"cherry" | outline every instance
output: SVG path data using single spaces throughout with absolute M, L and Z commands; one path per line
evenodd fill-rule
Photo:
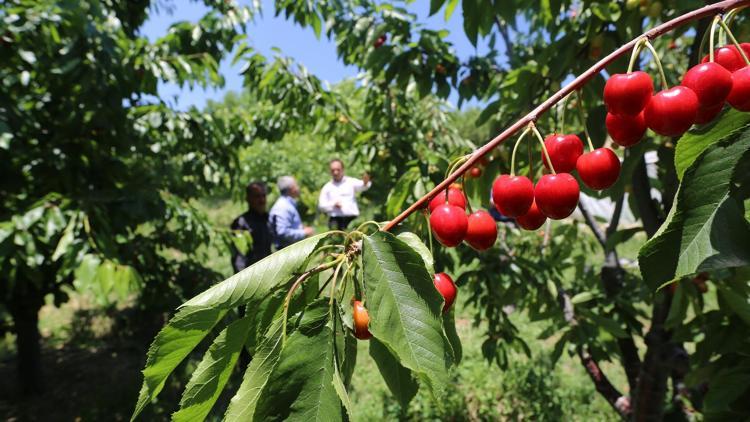
M 743 67 L 744 62 L 741 56 L 738 52 L 735 46 L 725 46 L 714 50 L 714 61 L 729 71 L 733 72 Z M 708 63 L 711 57 L 708 55 L 701 60 L 701 63 Z
M 578 159 L 576 167 L 581 179 L 585 185 L 594 190 L 600 190 L 608 188 L 616 182 L 619 176 L 621 164 L 615 153 L 610 148 L 598 148 L 588 153 L 584 154 Z
M 624 147 L 629 147 L 638 143 L 643 137 L 647 128 L 643 112 L 634 116 L 622 115 L 615 115 L 611 113 L 607 113 L 605 124 L 610 135 L 617 144 Z
M 614 74 L 607 80 L 604 90 L 604 101 L 610 113 L 618 115 L 637 115 L 644 109 L 651 99 L 653 92 L 653 83 L 651 77 L 646 73 L 642 71 L 636 71 L 626 74 Z
M 578 203 L 580 190 L 578 183 L 575 178 L 568 173 L 560 173 L 553 175 L 545 175 L 540 178 L 534 190 L 534 199 L 541 212 L 548 217 L 554 219 L 562 219 L 568 217 L 574 210 Z
M 737 110 L 746 112 L 750 111 L 750 66 L 746 66 L 741 69 L 734 72 L 732 76 L 733 82 L 733 87 L 728 98 L 729 104 Z
M 387 39 L 387 35 L 386 34 L 382 34 L 384 35 L 379 36 L 373 44 L 373 47 L 377 49 L 378 48 L 379 48 L 385 43 Z
M 533 202 L 534 196 L 534 186 L 530 179 L 524 176 L 516 176 L 502 175 L 494 181 L 492 189 L 492 199 L 498 211 L 504 215 L 510 217 L 517 217 L 526 213 Z
M 470 177 L 475 178 L 479 178 L 482 174 L 482 169 L 480 168 L 475 166 L 470 169 L 469 172 Z
M 353 315 L 354 335 L 357 339 L 364 340 L 370 339 L 372 336 L 368 329 L 370 318 L 367 310 L 359 300 L 355 300 L 352 302 L 353 310 Z
M 488 249 L 494 244 L 497 237 L 497 226 L 493 217 L 487 211 L 480 210 L 473 213 L 468 216 L 468 226 L 465 238 L 464 240 L 473 248 L 480 251 Z
M 544 143 L 556 172 L 571 172 L 575 167 L 577 159 L 583 154 L 583 144 L 580 138 L 576 134 L 562 135 L 553 134 L 546 137 Z M 549 168 L 546 156 L 542 152 L 542 157 L 545 167 Z
M 664 136 L 680 136 L 690 128 L 695 121 L 699 106 L 698 98 L 694 92 L 689 88 L 682 86 L 677 86 L 670 89 L 664 90 L 653 96 L 651 100 L 644 111 L 644 115 L 647 126 L 657 133 Z
M 439 293 L 443 296 L 445 303 L 443 307 L 443 313 L 446 313 L 451 307 L 456 297 L 457 293 L 457 288 L 454 282 L 450 276 L 445 273 L 436 273 L 434 276 L 434 284 Z
M 534 201 L 529 209 L 529 211 L 525 214 L 516 218 L 516 222 L 518 225 L 526 230 L 536 230 L 542 226 L 545 222 L 547 218 L 539 209 L 536 204 L 536 201 Z
M 462 242 L 467 231 L 468 225 L 468 219 L 464 209 L 454 205 L 444 204 L 435 208 L 431 214 L 429 219 L 431 227 L 437 238 L 443 245 L 450 247 L 456 246 Z
M 447 202 L 448 204 L 457 206 L 465 210 L 466 204 L 466 199 L 459 185 L 457 185 L 458 187 L 451 185 L 448 189 L 448 195 Z M 431 213 L 438 206 L 446 203 L 446 196 L 444 191 L 437 194 L 430 202 L 428 207 Z
M 697 95 L 700 105 L 704 107 L 710 107 L 715 106 L 724 102 L 732 89 L 732 74 L 719 64 L 710 62 L 693 66 L 685 75 L 682 82 L 682 85 L 691 89 Z
M 706 107 L 700 106 L 695 120 L 695 124 L 705 124 L 713 120 L 723 109 L 724 105 L 723 102 L 715 106 Z

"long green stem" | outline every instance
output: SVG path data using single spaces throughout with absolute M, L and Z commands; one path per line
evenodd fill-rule
M 716 15 L 713 20 L 710 29 L 709 40 L 709 61 L 713 63 L 715 60 L 715 36 L 716 28 L 718 24 L 722 19 L 720 15 Z
M 647 38 L 640 38 L 636 43 L 633 48 L 628 66 L 627 73 L 632 73 L 636 61 L 643 47 L 644 42 L 647 42 Z
M 594 151 L 594 147 L 588 130 L 586 122 L 584 109 L 583 104 L 583 99 L 580 90 L 576 91 L 577 99 L 576 103 L 578 112 L 579 114 L 579 118 L 583 127 L 585 136 L 588 144 L 591 151 Z
M 433 253 L 433 239 L 431 227 L 428 213 L 424 210 L 423 209 L 423 214 L 425 218 L 426 222 L 427 229 L 429 241 L 429 245 L 431 256 Z
M 557 174 L 552 163 L 551 159 L 545 146 L 543 137 L 533 122 L 532 121 L 529 125 L 539 141 L 544 155 L 546 159 L 552 174 Z
M 727 25 L 723 20 L 720 20 L 719 23 L 725 31 L 727 35 L 735 46 L 744 60 L 747 65 L 750 65 L 750 60 L 745 52 Z
M 560 105 L 560 132 L 558 133 L 564 134 L 565 132 L 565 112 L 567 107 L 567 103 L 571 95 L 572 94 L 568 94 L 561 100 Z
M 516 154 L 518 147 L 523 139 L 529 132 L 532 128 L 527 128 L 519 137 L 516 143 L 512 152 L 511 163 L 511 167 L 510 174 L 511 176 L 515 176 L 515 166 Z
M 650 50 L 655 61 L 660 74 L 661 80 L 661 85 L 663 90 L 667 90 L 669 88 L 663 67 L 661 61 L 657 52 L 651 43 L 647 39 L 644 44 L 646 48 Z

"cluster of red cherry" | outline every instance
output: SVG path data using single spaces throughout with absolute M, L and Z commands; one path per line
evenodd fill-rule
M 436 238 L 442 244 L 449 247 L 453 247 L 465 241 L 476 250 L 486 250 L 494 244 L 497 237 L 497 228 L 495 220 L 487 211 L 480 210 L 466 214 L 467 201 L 459 184 L 449 186 L 445 194 L 439 194 L 432 199 L 429 204 L 430 216 L 429 221 Z
M 724 26 L 725 30 L 735 44 L 718 48 L 702 59 L 701 63 L 689 69 L 683 77 L 681 85 L 667 89 L 663 70 L 655 51 L 647 40 L 640 41 L 634 49 L 628 73 L 611 75 L 605 86 L 604 99 L 607 108 L 606 127 L 613 140 L 621 146 L 627 147 L 637 144 L 643 137 L 647 128 L 661 135 L 673 137 L 682 135 L 694 124 L 704 124 L 713 120 L 722 110 L 727 102 L 738 111 L 750 112 L 750 43 L 739 44 L 721 19 L 717 17 L 711 30 L 712 48 L 714 31 L 717 23 Z M 643 46 L 651 49 L 661 74 L 663 90 L 654 95 L 652 78 L 644 71 L 632 71 L 634 59 Z

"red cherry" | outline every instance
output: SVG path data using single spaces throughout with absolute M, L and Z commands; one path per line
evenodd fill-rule
M 707 107 L 715 106 L 724 102 L 731 91 L 732 85 L 732 74 L 723 67 L 716 63 L 709 62 L 692 67 L 685 75 L 681 84 L 687 87 L 694 91 L 698 98 L 700 105 Z
M 472 167 L 469 171 L 469 173 L 470 177 L 475 178 L 479 178 L 482 174 L 482 169 L 478 167 Z
M 488 249 L 495 243 L 497 236 L 497 226 L 493 217 L 487 211 L 481 210 L 473 213 L 468 216 L 468 225 L 466 235 L 464 240 L 473 248 L 480 251 Z
M 372 335 L 369 331 L 368 327 L 370 319 L 367 309 L 363 305 L 361 301 L 355 300 L 352 302 L 353 310 L 353 325 L 355 338 L 362 340 L 370 339 Z
M 457 288 L 451 277 L 444 273 L 436 273 L 434 276 L 434 284 L 439 293 L 443 296 L 445 302 L 443 308 L 443 313 L 446 313 L 451 307 L 457 295 Z
M 578 159 L 576 167 L 580 177 L 584 184 L 590 188 L 596 190 L 600 190 L 608 188 L 616 182 L 619 176 L 621 164 L 615 153 L 610 148 L 599 148 L 588 153 L 584 154 Z
M 750 43 L 741 43 L 740 45 L 742 49 L 749 58 L 750 56 Z
M 730 46 L 726 46 L 716 49 L 714 53 L 714 61 L 732 73 L 744 66 L 744 61 L 734 45 Z M 705 63 L 709 62 L 709 54 L 701 60 L 701 63 Z
M 534 192 L 534 199 L 541 212 L 548 217 L 554 219 L 562 219 L 568 217 L 574 210 L 578 203 L 580 192 L 578 182 L 568 173 L 560 173 L 553 175 L 545 175 L 541 177 L 536 186 Z
M 448 204 L 457 206 L 465 210 L 466 204 L 466 199 L 461 189 L 452 186 L 448 188 L 448 195 L 447 202 Z M 439 193 L 429 202 L 429 207 L 430 213 L 438 206 L 446 203 L 446 196 L 444 191 Z
M 430 224 L 437 239 L 444 245 L 450 247 L 456 246 L 462 242 L 467 231 L 468 225 L 468 219 L 466 215 L 465 210 L 457 206 L 447 204 L 443 204 L 435 208 L 430 216 Z
M 706 107 L 700 106 L 695 120 L 695 124 L 705 124 L 713 120 L 722 111 L 724 106 L 724 102 L 723 102 L 715 106 Z
M 681 135 L 689 129 L 695 121 L 699 106 L 698 98 L 694 92 L 689 88 L 682 86 L 677 86 L 670 89 L 662 91 L 654 95 L 644 111 L 645 120 L 649 128 L 660 135 L 673 137 Z
M 636 71 L 626 74 L 614 74 L 607 80 L 604 90 L 604 101 L 610 113 L 620 115 L 636 115 L 644 109 L 650 100 L 653 93 L 653 83 L 651 77 L 646 73 L 642 71 Z
M 635 145 L 643 138 L 647 128 L 643 112 L 635 116 L 619 115 L 615 115 L 611 113 L 607 113 L 605 124 L 610 135 L 615 142 L 621 146 L 628 147 Z
M 524 176 L 516 176 L 502 175 L 494 181 L 492 189 L 492 196 L 494 204 L 498 211 L 504 215 L 510 217 L 516 217 L 525 214 L 528 210 L 532 203 L 534 198 L 534 186 L 530 179 Z
M 750 111 L 750 66 L 745 66 L 745 67 L 734 72 L 732 76 L 733 82 L 733 87 L 728 98 L 728 101 L 732 107 L 740 111 L 746 112 Z
M 547 217 L 543 214 L 541 212 L 534 201 L 528 212 L 524 215 L 516 218 L 516 222 L 518 225 L 526 230 L 536 230 L 542 226 L 546 222 Z
M 580 138 L 576 134 L 562 135 L 553 134 L 546 137 L 544 143 L 556 172 L 571 172 L 575 167 L 576 161 L 583 153 L 583 144 Z M 542 157 L 545 167 L 549 167 L 546 157 L 542 151 Z

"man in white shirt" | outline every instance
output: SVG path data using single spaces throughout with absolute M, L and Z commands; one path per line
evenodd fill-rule
M 338 159 L 332 159 L 329 164 L 330 172 L 332 176 L 332 180 L 326 183 L 322 189 L 319 198 L 319 209 L 329 215 L 329 229 L 345 230 L 350 222 L 359 215 L 359 209 L 356 200 L 356 193 L 362 192 L 370 188 L 371 182 L 368 174 L 364 174 L 362 180 L 350 177 L 344 175 L 344 169 L 343 162 Z

